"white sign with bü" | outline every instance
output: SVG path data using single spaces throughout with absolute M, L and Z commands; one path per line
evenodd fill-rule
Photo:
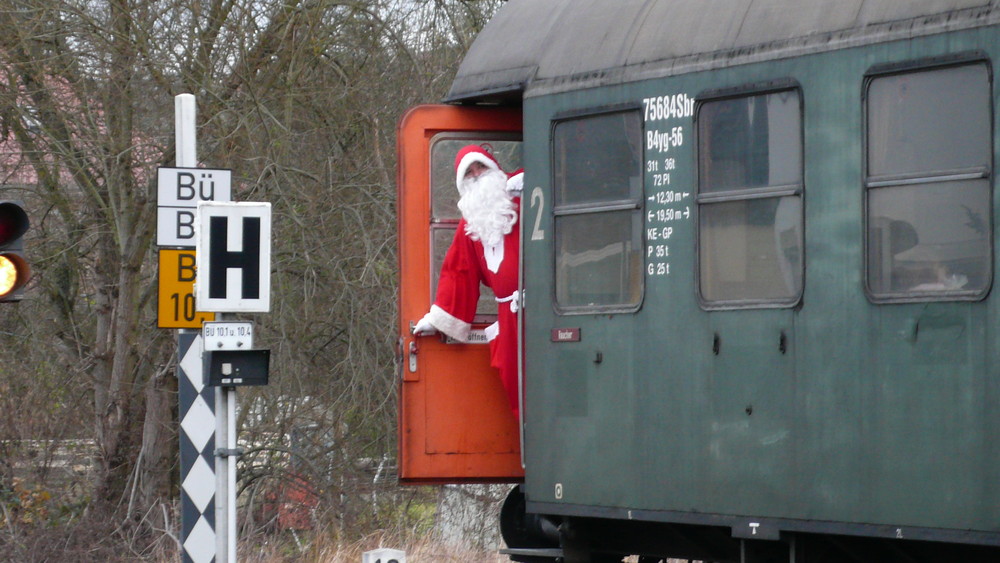
M 222 169 L 188 168 L 159 168 L 157 172 L 157 246 L 193 248 L 195 244 L 195 223 L 198 203 L 204 201 L 231 202 L 231 171 Z

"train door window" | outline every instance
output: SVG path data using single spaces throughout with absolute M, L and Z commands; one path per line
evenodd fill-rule
M 643 294 L 642 241 L 642 122 L 638 109 L 604 113 L 556 121 L 553 130 L 554 213 L 555 269 L 555 298 L 557 311 L 564 313 L 603 311 L 633 311 L 639 308 Z
M 797 88 L 706 100 L 699 104 L 697 111 L 698 155 L 698 227 L 699 294 L 703 306 L 710 308 L 793 306 L 801 298 L 803 283 L 803 208 L 802 135 L 800 94 Z
M 520 136 L 511 134 L 497 134 L 486 137 L 455 133 L 436 135 L 431 142 L 431 238 L 432 280 L 431 295 L 435 295 L 443 261 L 452 241 L 461 215 L 457 206 L 459 196 L 455 182 L 454 164 L 456 155 L 460 149 L 469 144 L 484 145 L 491 151 L 505 170 L 512 171 L 521 167 L 522 156 Z M 481 284 L 475 322 L 482 323 L 495 321 L 497 305 L 491 289 Z
M 866 109 L 866 148 L 867 242 L 866 275 L 868 293 L 875 301 L 965 299 L 980 299 L 990 287 L 992 267 L 991 170 L 993 147 L 992 142 L 991 77 L 985 62 L 870 76 L 867 82 Z

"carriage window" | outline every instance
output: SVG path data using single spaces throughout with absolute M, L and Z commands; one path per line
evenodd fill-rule
M 603 114 L 556 122 L 553 134 L 555 260 L 556 306 L 562 312 L 605 310 L 634 310 L 639 307 L 642 295 L 642 183 L 642 125 L 638 110 Z
M 799 90 L 784 91 L 707 101 L 698 107 L 698 122 L 699 290 L 703 305 L 714 308 L 753 306 L 792 306 L 799 300 L 802 292 L 803 265 L 802 206 L 802 138 Z
M 991 194 L 992 135 L 991 92 L 989 71 L 983 63 L 873 77 L 867 85 L 867 288 L 874 299 L 968 299 L 983 296 L 991 284 Z
M 432 274 L 430 295 L 436 295 L 442 264 L 453 239 L 461 214 L 457 206 L 459 196 L 455 180 L 455 157 L 459 150 L 469 144 L 483 145 L 488 147 L 505 170 L 512 171 L 521 168 L 522 152 L 520 134 L 486 133 L 461 133 L 449 132 L 436 135 L 431 141 L 430 185 L 431 189 L 431 270 Z M 492 290 L 481 284 L 479 303 L 474 321 L 478 323 L 495 321 L 497 306 Z

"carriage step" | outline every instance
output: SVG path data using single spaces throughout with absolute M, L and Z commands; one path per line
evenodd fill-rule
M 546 559 L 552 560 L 561 561 L 563 556 L 563 550 L 560 548 L 507 548 L 499 550 L 499 554 L 511 556 L 512 560 L 527 563 L 540 563 Z

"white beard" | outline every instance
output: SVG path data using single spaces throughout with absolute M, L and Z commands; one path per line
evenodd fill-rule
M 458 206 L 466 223 L 466 233 L 474 240 L 479 240 L 486 247 L 502 244 L 504 235 L 509 234 L 517 220 L 517 215 L 513 202 L 506 189 L 507 177 L 501 170 L 489 170 L 478 177 L 464 179 L 462 183 L 462 193 Z

